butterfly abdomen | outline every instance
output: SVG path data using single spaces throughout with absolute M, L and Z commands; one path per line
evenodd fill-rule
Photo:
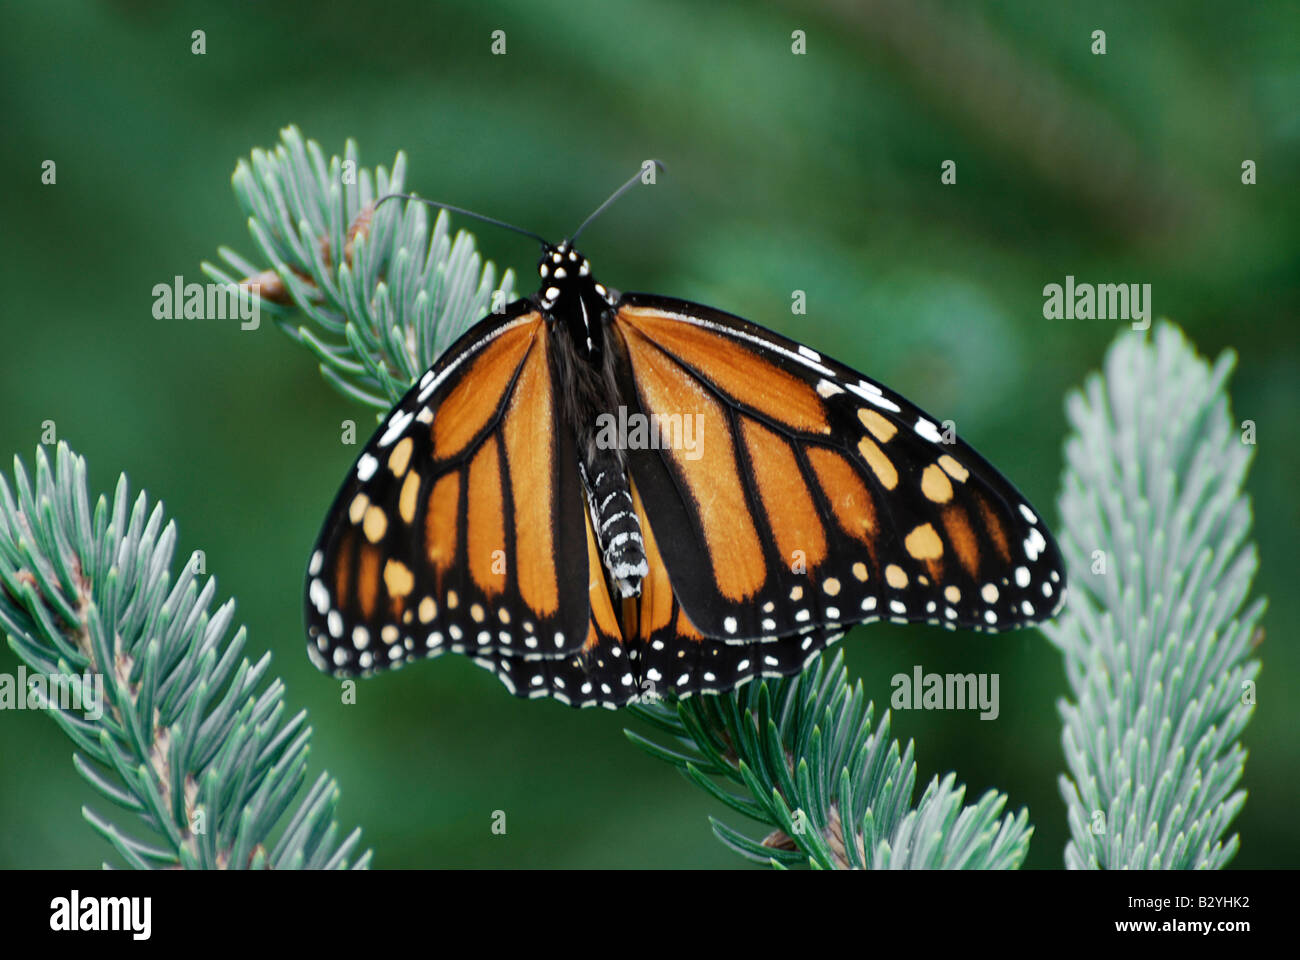
M 590 460 L 582 465 L 582 474 L 589 501 L 593 526 L 604 564 L 624 597 L 640 594 L 640 582 L 649 572 L 642 534 L 630 493 L 625 461 L 617 450 L 596 447 Z

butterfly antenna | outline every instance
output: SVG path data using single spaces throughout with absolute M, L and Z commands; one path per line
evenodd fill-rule
M 381 198 L 375 206 L 376 211 L 384 202 L 389 200 L 399 198 L 420 203 L 462 215 L 527 236 L 546 246 L 549 242 L 540 235 L 500 220 L 490 217 L 453 205 L 430 200 L 413 195 L 400 193 L 390 193 Z
M 594 211 L 587 217 L 572 235 L 571 240 L 575 241 L 585 228 L 624 194 L 635 186 L 642 178 L 645 172 L 643 167 L 618 189 Z M 651 160 L 655 168 L 661 172 L 666 170 L 665 166 L 658 160 Z

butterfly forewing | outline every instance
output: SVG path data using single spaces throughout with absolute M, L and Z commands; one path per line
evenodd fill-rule
M 352 676 L 449 649 L 491 659 L 495 654 L 530 659 L 563 656 L 580 648 L 587 638 L 586 554 L 582 526 L 585 514 L 570 426 L 562 421 L 564 407 L 549 351 L 550 332 L 541 315 L 522 304 L 473 328 L 405 395 L 365 447 L 331 509 L 310 561 L 307 600 L 309 648 L 319 667 Z
M 630 452 L 631 465 L 674 592 L 696 630 L 711 638 L 731 641 L 801 637 L 814 625 L 830 626 L 880 618 L 989 630 L 1009 629 L 1049 618 L 1060 606 L 1063 585 L 1060 556 L 1037 515 L 1011 484 L 959 438 L 944 435 L 936 421 L 912 404 L 847 367 L 757 325 L 699 305 L 647 295 L 625 295 L 614 322 L 626 351 L 625 379 L 639 412 L 672 423 L 694 417 L 696 449 L 667 443 Z

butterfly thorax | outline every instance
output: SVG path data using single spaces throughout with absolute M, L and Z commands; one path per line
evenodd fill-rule
M 625 449 L 600 442 L 602 417 L 619 417 L 619 407 L 625 403 L 617 384 L 614 346 L 606 334 L 616 296 L 592 276 L 588 260 L 567 241 L 546 248 L 537 268 L 542 282 L 535 300 L 549 322 L 555 338 L 555 357 L 559 382 L 565 384 L 566 422 L 574 427 L 581 475 L 594 532 L 607 571 L 623 596 L 637 595 L 648 568 L 642 536 L 631 495 Z
M 576 351 L 595 365 L 605 353 L 605 337 L 606 313 L 615 302 L 615 296 L 592 276 L 589 261 L 566 241 L 558 245 L 546 247 L 538 266 L 541 286 L 535 299 L 543 312 L 567 332 Z

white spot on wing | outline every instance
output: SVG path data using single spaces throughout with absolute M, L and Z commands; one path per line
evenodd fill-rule
M 933 423 L 923 417 L 918 419 L 915 425 L 915 432 L 924 439 L 933 443 L 942 443 L 942 437 Z
M 405 430 L 415 415 L 409 411 L 399 411 L 392 416 L 388 422 L 387 428 L 377 443 L 382 447 L 386 447 L 393 443 Z
M 885 398 L 875 386 L 865 381 L 860 381 L 859 384 L 848 384 L 846 389 L 877 407 L 896 413 L 901 412 L 901 408 L 896 404 Z
M 1042 535 L 1037 528 L 1032 528 L 1029 535 L 1024 542 L 1025 553 L 1028 559 L 1032 562 L 1037 560 L 1040 554 L 1044 553 L 1046 546 L 1046 542 Z
M 309 595 L 311 601 L 318 613 L 324 615 L 329 608 L 329 593 L 320 579 L 313 579 L 310 584 Z

